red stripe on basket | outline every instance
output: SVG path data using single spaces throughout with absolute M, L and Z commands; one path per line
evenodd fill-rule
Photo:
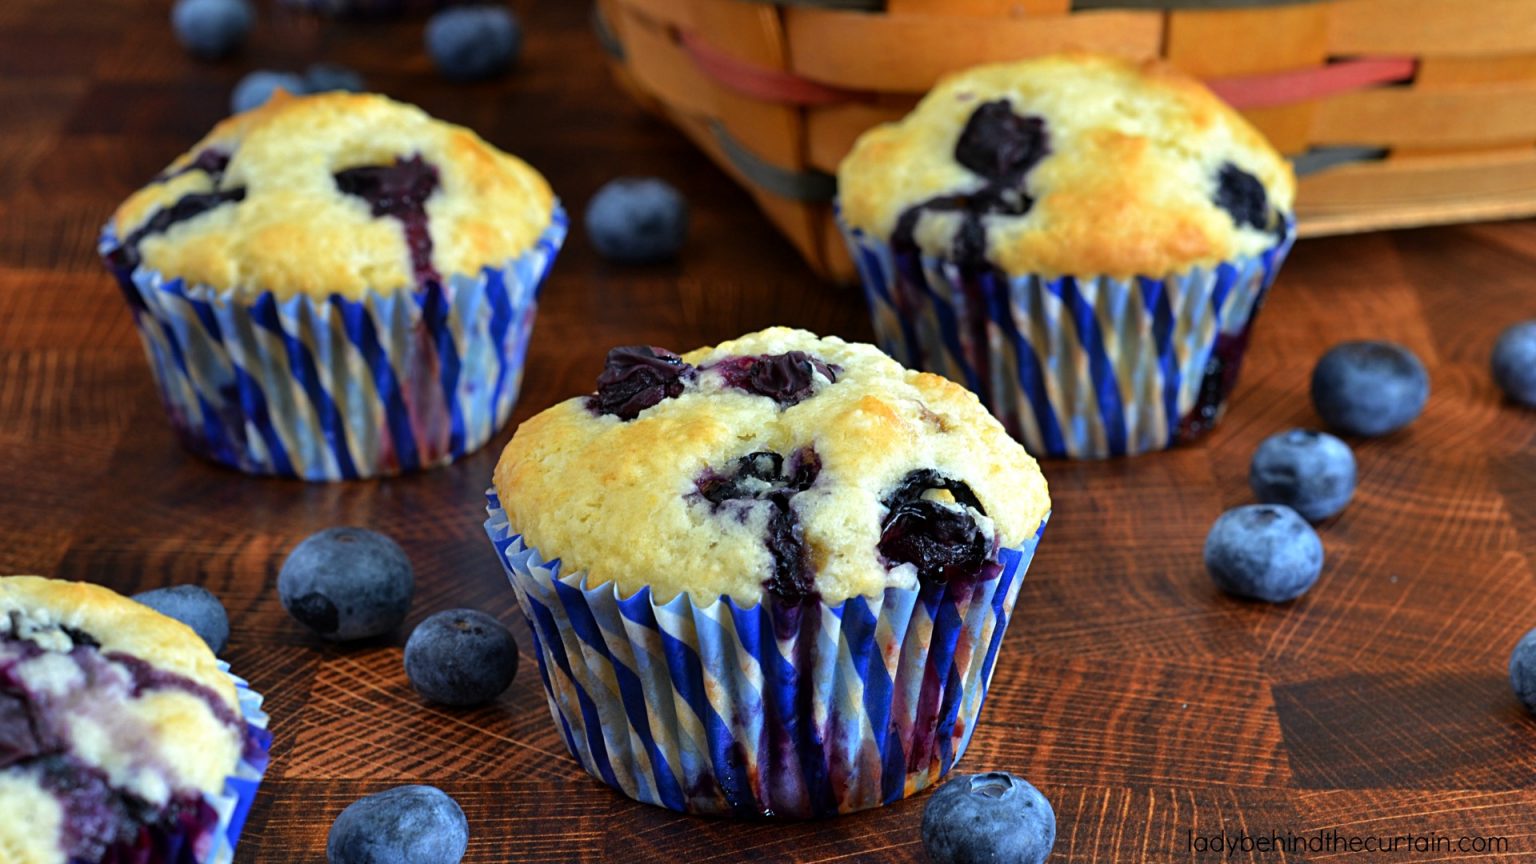
M 1412 78 L 1416 70 L 1416 61 L 1410 57 L 1383 57 L 1334 62 L 1321 67 L 1296 71 L 1207 80 L 1206 84 L 1220 97 L 1236 108 L 1259 108 L 1307 101 Z M 679 34 L 680 42 L 695 64 L 704 72 L 726 87 L 750 97 L 764 101 L 798 105 L 824 105 L 871 99 L 870 93 L 824 85 L 785 71 L 756 66 L 733 57 L 713 47 L 697 35 L 684 31 Z
M 699 68 L 727 87 L 750 97 L 765 101 L 802 105 L 825 105 L 867 98 L 866 93 L 823 85 L 784 71 L 755 66 L 723 53 L 695 35 L 685 31 L 680 34 L 681 44 Z
M 1307 101 L 1412 78 L 1416 70 L 1416 61 L 1410 57 L 1383 57 L 1335 62 L 1318 68 L 1279 73 L 1209 80 L 1205 82 L 1212 91 L 1236 108 L 1260 108 Z

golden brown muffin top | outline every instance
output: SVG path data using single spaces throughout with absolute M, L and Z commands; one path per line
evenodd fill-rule
M 900 246 L 902 229 L 925 254 L 948 257 L 982 228 L 985 258 L 1009 274 L 1144 276 L 1161 277 L 1196 266 L 1257 254 L 1273 246 L 1294 200 L 1294 177 L 1288 162 L 1242 117 L 1196 81 L 1158 62 L 1139 64 L 1090 54 L 1066 54 L 974 68 L 943 79 L 905 119 L 866 131 L 839 167 L 840 216 L 851 226 Z M 966 231 L 967 212 L 979 213 L 979 222 Z
M 497 150 L 466 128 L 438 121 L 419 109 L 378 95 L 337 92 L 300 97 L 280 93 L 257 109 L 227 119 L 119 207 L 110 224 L 120 242 L 136 241 L 119 263 L 141 263 L 173 279 L 254 294 L 269 290 L 281 300 L 295 295 L 359 297 L 370 290 L 385 293 L 421 288 L 428 279 L 443 280 L 454 274 L 477 275 L 483 267 L 499 267 L 528 250 L 550 223 L 555 199 L 545 179 L 521 160 Z

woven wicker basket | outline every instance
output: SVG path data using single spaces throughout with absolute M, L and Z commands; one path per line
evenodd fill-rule
M 1294 159 L 1300 179 L 1298 217 L 1301 236 L 1536 214 L 1536 0 L 934 0 L 598 0 L 593 22 L 621 81 L 640 101 L 669 118 L 752 193 L 764 211 L 818 271 L 845 280 L 854 276 L 829 206 L 837 164 L 863 129 L 905 114 L 940 75 L 975 64 L 1084 47 L 1135 58 L 1163 57 L 1211 85 Z

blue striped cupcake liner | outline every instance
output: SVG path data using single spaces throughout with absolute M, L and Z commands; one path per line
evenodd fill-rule
M 747 609 L 724 597 L 698 604 L 686 593 L 661 604 L 646 587 L 624 598 L 613 583 L 589 584 L 583 572 L 564 574 L 559 559 L 546 560 L 516 533 L 491 489 L 486 528 L 529 624 L 549 707 L 569 750 L 592 776 L 638 801 L 690 813 L 812 818 L 873 808 L 912 795 L 940 779 L 962 757 L 976 726 L 1012 609 L 1044 524 L 1021 548 L 1000 550 L 1001 575 L 972 585 L 887 589 L 881 596 L 852 598 L 836 605 L 785 606 L 770 598 Z
M 529 251 L 500 268 L 485 268 L 476 276 L 456 274 L 419 292 L 369 293 L 362 298 L 296 296 L 282 301 L 268 291 L 252 298 L 169 277 L 143 266 L 131 271 L 112 267 L 134 316 L 163 403 L 183 443 L 192 451 L 245 472 L 329 481 L 397 474 L 445 464 L 481 447 L 507 420 L 517 399 L 539 291 L 568 230 L 565 212 L 556 204 L 549 226 Z M 105 261 L 119 245 L 109 225 L 98 247 Z
M 218 816 L 218 825 L 211 833 L 211 848 L 198 850 L 190 864 L 232 864 L 237 843 L 269 762 L 271 736 L 267 729 L 269 718 L 261 709 L 263 697 L 251 690 L 245 680 L 230 673 L 228 664 L 219 660 L 220 668 L 231 677 L 236 686 L 240 710 L 246 725 L 244 751 L 234 773 L 227 778 L 222 793 L 206 795 L 205 800 Z
M 838 220 L 862 280 L 880 347 L 907 366 L 940 374 L 968 387 L 1030 452 L 1039 457 L 1103 458 L 1156 451 L 1197 438 L 1216 422 L 1232 389 L 1254 319 L 1295 238 L 1294 221 L 1288 218 L 1283 236 L 1263 254 L 1196 268 L 1166 278 L 1085 276 L 1007 276 L 998 271 L 970 272 L 936 256 L 895 253 L 888 243 Z

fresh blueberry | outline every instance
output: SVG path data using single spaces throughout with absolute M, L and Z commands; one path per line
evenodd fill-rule
M 1328 427 L 1349 434 L 1370 437 L 1384 435 L 1402 428 L 1419 416 L 1429 396 L 1429 379 L 1423 363 L 1408 349 L 1395 343 L 1380 341 L 1343 342 L 1324 354 L 1313 371 L 1310 396 L 1318 413 Z
M 290 95 L 302 95 L 307 92 L 307 84 L 301 76 L 293 73 L 265 70 L 258 70 L 247 74 L 238 82 L 232 93 L 231 106 L 233 113 L 242 113 L 259 107 L 267 102 L 278 89 L 286 90 Z
M 1525 634 L 1516 645 L 1512 653 L 1509 664 L 1509 676 L 1513 690 L 1522 703 L 1532 712 L 1536 714 L 1536 628 Z
M 488 78 L 505 70 L 514 63 L 521 49 L 522 37 L 521 26 L 510 10 L 497 6 L 482 5 L 450 8 L 434 14 L 426 25 L 425 38 L 427 50 L 441 73 L 447 78 L 464 81 Z
M 1511 326 L 1500 335 L 1492 354 L 1492 366 L 1494 379 L 1500 388 L 1513 400 L 1527 406 L 1536 407 L 1536 320 L 1529 320 Z
M 305 539 L 294 548 L 280 570 L 277 589 L 282 603 L 292 616 L 327 639 L 343 641 L 367 638 L 390 632 L 402 622 L 408 612 L 414 588 L 413 568 L 403 549 L 390 538 L 362 528 L 344 527 L 323 530 Z
M 363 77 L 355 71 L 341 65 L 329 63 L 316 63 L 308 67 L 303 75 L 306 92 L 313 93 L 329 92 L 333 91 L 362 92 L 366 86 Z
M 1356 485 L 1356 462 L 1350 446 L 1333 435 L 1306 429 L 1294 429 L 1266 438 L 1255 452 L 1250 468 L 1249 481 L 1256 496 L 1262 503 L 1288 505 L 1309 521 L 1315 522 L 1337 514 L 1349 503 Z
M 217 597 L 202 587 L 193 585 L 180 585 L 151 590 L 134 595 L 132 599 L 188 626 L 198 634 L 215 654 L 221 653 L 227 645 L 230 633 L 230 626 L 226 610 Z
M 467 819 L 457 801 L 435 787 L 420 785 L 405 785 L 359 799 L 344 809 L 335 821 L 329 833 L 326 852 L 328 864 L 456 864 L 461 861 L 467 848 L 469 832 Z
M 172 25 L 178 40 L 188 52 L 202 59 L 216 59 L 228 55 L 241 45 L 247 37 L 253 23 L 254 13 L 249 0 L 177 0 L 172 11 Z
M 1323 565 L 1323 547 L 1314 529 L 1293 509 L 1284 505 L 1260 504 L 1239 507 L 1222 514 L 1212 526 L 1204 546 L 1204 565 L 1221 590 L 1241 597 L 1278 603 L 1299 597 L 1315 584 Z
M 683 245 L 688 225 L 688 209 L 682 195 L 671 185 L 657 178 L 619 178 L 611 181 L 601 187 L 588 204 L 584 220 L 587 233 L 596 250 L 605 258 L 626 263 L 654 262 L 675 257 Z
M 920 836 L 931 864 L 992 864 L 997 861 L 1012 864 L 1042 864 L 1050 854 L 1056 838 L 1056 818 L 1049 801 L 1027 781 L 1004 771 L 953 777 L 934 793 L 924 808 Z
M 518 665 L 518 649 L 510 632 L 489 614 L 469 609 L 456 609 L 437 613 L 424 620 L 411 634 L 404 651 L 404 666 L 413 687 L 429 701 L 452 706 L 474 706 L 492 701 L 507 688 L 515 676 Z

